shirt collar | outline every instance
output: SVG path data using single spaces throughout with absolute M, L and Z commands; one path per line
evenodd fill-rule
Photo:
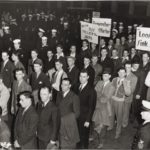
M 75 65 L 71 66 L 71 68 L 69 68 L 69 72 L 70 71 L 74 68 Z
M 145 125 L 145 124 L 150 122 L 150 120 L 145 120 L 147 121 L 144 121 L 143 125 Z
M 63 97 L 67 97 L 65 96 L 71 91 L 69 90 L 63 93 Z
M 29 107 L 24 108 L 23 113 L 24 113 L 28 110 L 31 105 L 27 106 Z
M 81 88 L 82 86 L 82 89 L 89 83 L 87 82 L 85 83 L 80 85 Z
M 109 79 L 108 81 L 104 82 L 104 86 L 105 86 L 109 83 L 110 83 Z
M 45 107 L 48 103 L 50 100 L 49 98 L 46 102 L 43 102 L 43 106 Z
M 64 56 L 63 52 L 59 54 L 57 52 L 56 54 L 58 60 L 60 56 L 61 58 L 61 56 L 64 57 Z

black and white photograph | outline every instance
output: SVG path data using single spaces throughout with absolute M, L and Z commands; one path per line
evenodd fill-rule
M 31 0 L 0 0 L 0 150 L 70 150 L 79 149 L 126 150 L 139 150 L 150 149 L 150 0 L 98 0 L 94 1 L 90 0 L 44 0 L 46 1 L 39 0 L 35 1 Z

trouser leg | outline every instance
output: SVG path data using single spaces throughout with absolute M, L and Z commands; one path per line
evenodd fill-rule
M 123 112 L 124 102 L 116 102 L 116 117 L 117 121 L 116 134 L 118 137 L 121 133 L 122 122 Z
M 122 125 L 123 127 L 127 127 L 129 119 L 130 110 L 131 106 L 131 103 L 126 103 L 125 101 L 123 109 L 123 116 Z

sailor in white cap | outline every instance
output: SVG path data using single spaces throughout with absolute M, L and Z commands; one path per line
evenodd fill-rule
M 119 34 L 123 32 L 124 27 L 123 26 L 119 26 Z
M 31 14 L 28 15 L 29 21 L 33 20 L 32 19 L 33 15 Z
M 39 58 L 42 59 L 43 62 L 45 62 L 45 60 L 47 57 L 47 51 L 49 47 L 48 46 L 48 38 L 45 36 L 44 35 L 41 39 L 42 44 L 40 49 L 39 50 Z
M 16 50 L 20 49 L 21 41 L 20 39 L 16 39 L 14 40 L 13 41 L 15 50 Z
M 45 32 L 42 28 L 39 28 L 38 30 L 38 34 L 39 38 L 42 38 Z
M 68 29 L 69 25 L 69 23 L 68 22 L 64 22 L 64 29 Z
M 48 38 L 45 36 L 43 36 L 42 39 L 42 47 L 47 46 L 48 46 L 47 43 Z
M 38 20 L 40 20 L 40 14 L 38 12 L 36 15 L 36 20 L 40 21 Z
M 123 26 L 123 22 L 119 22 L 119 26 Z
M 26 14 L 22 14 L 21 16 L 22 18 L 26 18 Z
M 132 33 L 132 26 L 130 24 L 128 27 L 128 34 Z
M 56 37 L 57 33 L 57 30 L 56 29 L 52 29 L 51 31 L 52 37 Z
M 43 11 L 39 14 L 41 14 L 41 19 L 43 19 L 44 21 L 45 15 L 44 11 Z
M 112 28 L 115 29 L 117 28 L 117 22 L 115 20 L 112 25 Z

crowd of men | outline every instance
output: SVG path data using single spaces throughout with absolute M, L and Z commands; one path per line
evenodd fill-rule
M 135 49 L 136 31 L 137 23 L 132 26 L 125 27 L 123 22 L 113 22 L 112 25 L 111 37 L 106 39 L 101 37 L 99 45 L 80 39 L 80 20 L 91 22 L 90 14 L 84 18 L 79 15 L 75 16 L 68 14 L 62 14 L 62 16 L 58 16 L 53 13 L 48 14 L 43 11 L 39 12 L 31 12 L 25 13 L 17 12 L 16 16 L 12 16 L 9 12 L 3 12 L 1 17 L 0 36 L 1 65 L 0 68 L 0 92 L 1 122 L 3 121 L 3 131 L 7 130 L 5 133 L 0 135 L 0 142 L 11 142 L 14 147 L 25 149 L 53 149 L 58 147 L 62 149 L 88 148 L 90 136 L 96 131 L 99 141 L 98 149 L 103 147 L 106 131 L 108 132 L 116 126 L 115 140 L 121 136 L 121 129 L 127 127 L 130 121 L 136 123 L 139 127 L 143 122 L 140 114 L 141 110 L 142 100 L 150 100 L 150 85 L 149 81 L 150 69 L 149 52 L 137 50 Z M 7 125 L 8 125 L 12 133 L 9 134 Z M 8 135 L 3 138 L 1 139 L 1 135 Z M 14 118 L 11 123 L 10 118 Z

